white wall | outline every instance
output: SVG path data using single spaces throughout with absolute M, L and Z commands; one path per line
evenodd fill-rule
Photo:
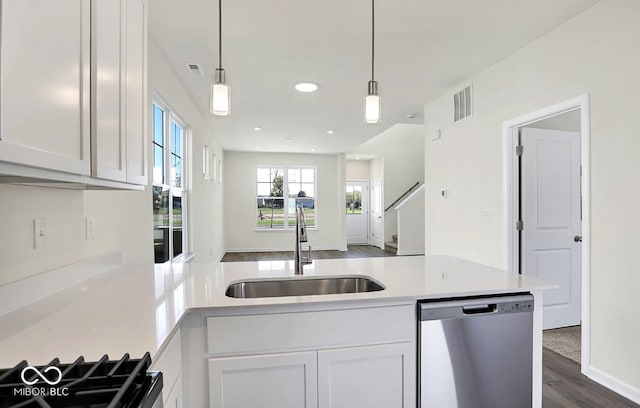
M 149 87 L 150 93 L 156 92 L 189 127 L 189 139 L 188 158 L 191 163 L 191 169 L 190 186 L 192 191 L 188 206 L 190 211 L 189 220 L 191 251 L 196 255 L 195 262 L 219 259 L 223 254 L 224 249 L 223 240 L 223 185 L 203 180 L 202 174 L 202 150 L 204 145 L 208 145 L 211 153 L 224 162 L 223 152 L 216 139 L 215 132 L 210 126 L 208 112 L 201 112 L 191 98 L 155 42 L 150 37 L 149 44 Z M 150 194 L 147 202 L 152 203 Z
M 333 249 L 346 250 L 346 218 L 344 210 L 345 162 L 344 155 L 265 153 L 241 152 L 226 151 L 225 156 L 224 171 L 225 177 L 224 190 L 225 242 L 229 251 L 293 250 L 295 239 L 293 230 L 285 231 L 256 231 L 256 166 L 316 166 L 317 196 L 316 208 L 317 228 L 308 230 L 309 239 L 308 243 L 315 249 Z
M 16 186 L 0 184 L 0 285 L 14 281 L 81 260 L 84 256 L 83 192 L 37 187 Z M 48 231 L 46 247 L 38 250 L 34 250 L 33 223 L 34 218 L 47 218 Z
M 604 0 L 472 78 L 474 90 L 474 117 L 452 125 L 451 97 L 448 93 L 424 107 L 428 136 L 442 128 L 442 140 L 434 141 L 426 137 L 426 179 L 427 183 L 426 226 L 426 248 L 429 253 L 445 253 L 505 268 L 506 247 L 503 222 L 502 145 L 502 122 L 586 93 L 590 94 L 591 114 L 591 198 L 591 282 L 591 365 L 628 388 L 640 399 L 640 354 L 637 349 L 640 327 L 635 299 L 640 283 L 638 267 L 636 234 L 640 227 L 637 211 L 640 198 L 640 140 L 635 119 L 640 95 L 640 53 L 637 48 L 640 41 L 640 3 L 636 0 Z M 484 210 L 493 211 L 492 223 L 483 222 Z M 449 188 L 449 197 L 443 200 L 438 195 L 441 188 Z
M 370 166 L 369 160 L 346 160 L 346 180 L 369 180 L 370 174 L 369 176 Z
M 360 146 L 349 154 L 356 154 L 380 156 L 384 158 L 383 185 L 384 208 L 386 208 L 417 182 L 424 182 L 424 126 L 412 124 L 396 124 Z M 397 219 L 394 211 L 390 210 L 385 213 L 385 241 L 391 241 L 391 236 L 397 232 Z
M 565 131 L 571 131 L 580 132 L 580 109 L 558 115 L 542 120 L 529 124 L 525 127 L 545 129 L 549 129 Z

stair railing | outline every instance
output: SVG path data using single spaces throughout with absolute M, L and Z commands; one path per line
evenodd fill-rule
M 418 181 L 406 191 L 390 205 L 384 210 L 385 212 L 392 208 L 407 195 L 413 191 L 420 183 L 419 181 Z

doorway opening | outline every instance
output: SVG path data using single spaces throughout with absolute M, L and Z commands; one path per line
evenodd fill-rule
M 589 95 L 584 95 L 505 122 L 503 126 L 506 243 L 507 265 L 511 272 L 532 276 L 558 284 L 558 289 L 547 291 L 543 297 L 543 329 L 549 329 L 573 326 L 573 329 L 561 329 L 555 332 L 546 332 L 544 337 L 557 334 L 555 343 L 547 341 L 547 346 L 555 347 L 557 351 L 567 351 L 566 356 L 580 364 L 582 373 L 589 365 L 589 246 L 590 242 L 589 173 Z M 576 351 L 576 332 L 579 337 Z

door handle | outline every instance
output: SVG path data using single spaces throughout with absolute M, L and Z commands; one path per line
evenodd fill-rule
M 582 236 L 577 235 L 575 236 L 574 237 L 574 242 L 582 242 Z

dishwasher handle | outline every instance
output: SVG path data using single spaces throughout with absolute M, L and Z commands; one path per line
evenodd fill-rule
M 533 312 L 534 308 L 534 300 L 532 294 L 521 294 L 501 296 L 498 295 L 494 296 L 447 300 L 441 299 L 432 301 L 428 300 L 419 302 L 419 320 L 422 321 L 480 317 L 507 314 Z
M 473 305 L 467 306 L 463 306 L 462 309 L 463 314 L 468 315 L 493 313 L 497 311 L 497 306 L 496 302 L 491 304 Z

